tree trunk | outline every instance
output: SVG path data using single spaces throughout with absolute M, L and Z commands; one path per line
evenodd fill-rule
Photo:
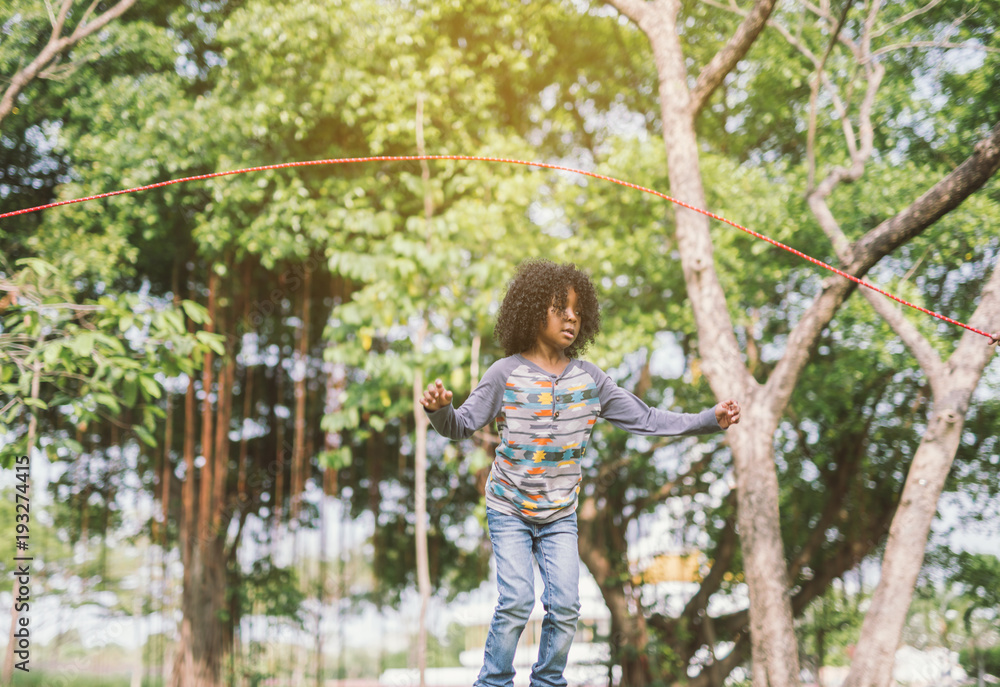
M 891 527 L 882 566 L 880 579 L 864 621 L 845 687 L 888 687 L 891 683 L 894 660 L 917 578 L 922 565 L 927 538 L 936 509 L 937 500 L 942 490 L 959 443 L 964 422 L 964 411 L 936 410 L 928 426 L 927 434 L 917 450 L 904 487 L 901 502 Z
M 195 543 L 197 536 L 197 528 L 195 494 L 195 438 L 194 434 L 196 425 L 195 390 L 193 378 L 189 378 L 188 388 L 185 395 L 185 426 L 183 451 L 185 466 L 184 481 L 182 487 L 182 513 L 180 534 L 183 569 L 182 598 L 182 609 L 190 607 L 192 602 L 189 598 L 193 593 L 193 570 L 190 562 L 194 560 Z M 194 682 L 195 671 L 193 654 L 192 617 L 182 613 L 181 625 L 171 677 L 171 687 L 184 687 Z
M 799 667 L 791 608 L 787 594 L 787 569 L 780 529 L 777 476 L 773 463 L 771 443 L 778 417 L 768 411 L 766 403 L 756 408 L 753 397 L 758 388 L 743 366 L 722 290 L 713 267 L 713 254 L 707 216 L 680 207 L 676 211 L 676 233 L 686 284 L 697 324 L 704 371 L 718 397 L 741 399 L 745 407 L 743 424 L 729 431 L 738 490 L 738 520 L 751 599 L 752 654 L 758 683 L 766 674 L 767 682 L 756 687 L 784 687 L 798 684 Z M 671 193 L 679 199 L 697 207 L 707 206 L 701 178 L 697 141 L 686 82 L 686 67 L 675 23 L 679 4 L 672 2 L 644 27 L 650 38 L 660 78 L 660 99 Z
M 426 484 L 427 456 L 426 451 L 426 443 L 429 421 L 423 408 L 419 401 L 423 393 L 423 373 L 418 369 L 414 373 L 413 392 L 415 431 L 415 492 L 416 530 L 416 556 L 418 584 L 420 604 L 418 635 L 416 650 L 419 675 L 419 683 L 421 687 L 425 685 L 427 635 L 427 625 L 426 618 L 431 590 L 428 554 L 427 531 Z M 414 343 L 419 351 L 422 347 L 426 326 L 424 324 Z
M 216 537 L 193 549 L 193 560 L 184 560 L 185 571 L 191 569 L 190 582 L 185 584 L 182 595 L 182 629 L 171 683 L 173 687 L 220 687 L 223 683 L 223 668 L 226 658 L 232 649 L 232 635 L 223 619 L 226 608 L 226 570 L 225 541 L 224 537 Z
M 217 407 L 215 425 L 213 487 L 211 516 L 212 536 L 221 537 L 224 541 L 232 513 L 228 508 L 227 498 L 230 455 L 230 444 L 229 433 L 232 416 L 233 394 L 233 386 L 235 382 L 236 362 L 236 354 L 232 337 L 227 337 L 226 352 L 220 373 L 217 396 Z M 222 315 L 220 311 L 220 328 L 223 324 Z
M 244 368 L 243 401 L 243 408 L 241 418 L 241 433 L 238 458 L 237 494 L 241 506 L 246 503 L 248 497 L 246 488 L 248 449 L 248 439 L 243 429 L 247 421 L 253 418 L 253 400 L 255 366 L 251 365 L 247 362 Z M 253 269 L 250 261 L 246 260 L 243 265 L 243 283 L 242 292 L 243 306 L 241 323 L 235 330 L 235 335 L 240 338 L 245 332 L 246 327 L 251 327 L 250 332 L 256 333 L 256 328 L 252 324 L 250 316 L 251 312 L 252 274 Z
M 738 518 L 751 596 L 751 620 L 756 687 L 785 687 L 798 684 L 799 668 L 791 608 L 787 592 L 787 571 L 778 516 L 777 475 L 772 461 L 771 438 L 779 415 L 766 405 L 754 411 L 754 396 L 759 387 L 744 367 L 722 290 L 714 268 L 708 217 L 679 206 L 675 211 L 677 240 L 687 289 L 698 329 L 699 347 L 706 376 L 719 398 L 739 398 L 745 406 L 743 425 L 730 430 L 739 497 Z M 659 0 L 653 3 L 611 0 L 613 4 L 633 19 L 649 38 L 660 81 L 659 94 L 671 195 L 697 208 L 707 206 L 701 175 L 694 119 L 720 81 L 750 47 L 773 8 L 774 2 L 758 1 L 733 38 L 702 71 L 693 93 L 689 88 L 687 66 L 676 24 L 679 0 Z
M 419 615 L 418 639 L 416 648 L 420 687 L 425 685 L 427 642 L 427 614 L 431 592 L 431 585 L 428 553 L 426 476 L 427 466 L 426 444 L 429 421 L 419 399 L 423 396 L 424 377 L 418 363 L 413 382 L 413 414 L 415 422 L 415 461 L 416 555 L 418 586 L 421 605 Z M 430 247 L 430 224 L 434 211 L 433 195 L 430 183 L 430 171 L 426 160 L 421 160 L 422 180 L 424 195 L 424 212 L 427 246 Z M 422 93 L 418 93 L 415 120 L 417 150 L 420 155 L 424 155 L 423 116 L 424 99 Z M 426 310 L 422 314 L 423 320 L 414 341 L 414 348 L 419 361 L 421 357 L 426 336 L 429 314 Z
M 765 404 L 757 404 L 751 396 L 746 402 L 743 421 L 747 424 L 746 428 L 730 436 L 738 494 L 737 521 L 744 554 L 744 565 L 750 596 L 751 644 L 756 677 L 767 676 L 767 684 L 775 686 L 797 684 L 799 679 L 797 643 L 793 629 L 792 610 L 788 594 L 789 584 L 778 510 L 778 490 L 777 475 L 773 465 L 772 438 L 777 426 L 777 418 L 768 415 Z M 761 661 L 766 668 L 760 672 Z
M 633 687 L 646 687 L 654 683 L 647 648 L 649 640 L 646 619 L 642 613 L 629 612 L 629 600 L 620 585 L 608 588 L 602 586 L 602 594 L 611 614 L 611 638 L 610 645 L 612 658 L 621 666 L 621 684 Z
M 311 297 L 311 269 L 305 269 L 303 277 L 298 347 L 295 355 L 294 382 L 295 407 L 292 460 L 291 495 L 291 519 L 298 519 L 306 478 L 308 457 L 305 449 L 307 380 L 310 325 Z
M 205 353 L 202 375 L 202 389 L 203 397 L 201 407 L 201 440 L 200 447 L 204 462 L 200 470 L 200 496 L 198 512 L 198 541 L 207 541 L 210 535 L 211 523 L 214 466 L 213 439 L 213 417 L 212 398 L 214 355 L 209 348 Z M 210 264 L 208 287 L 208 320 L 205 325 L 205 332 L 214 333 L 217 314 L 217 295 L 219 278 Z M 222 392 L 220 384 L 220 397 Z
M 275 367 L 276 383 L 276 397 L 272 405 L 272 411 L 271 415 L 276 438 L 275 473 L 274 506 L 272 516 L 272 525 L 271 542 L 276 552 L 280 539 L 279 535 L 282 525 L 283 511 L 285 460 L 285 428 L 284 419 L 277 414 L 277 406 L 284 404 L 284 397 L 285 374 L 283 363 L 282 349 L 279 345 L 278 358 L 278 363 Z
M 894 659 L 918 575 L 922 565 L 926 543 L 937 506 L 961 439 L 965 417 L 972 395 L 993 352 L 980 335 L 967 331 L 947 363 L 942 365 L 930 346 L 909 323 L 880 304 L 877 308 L 915 353 L 931 383 L 934 405 L 925 433 L 915 455 L 905 482 L 900 504 L 891 525 L 879 582 L 863 624 L 855 655 L 845 687 L 887 687 L 891 682 Z M 1000 322 L 1000 267 L 994 269 L 971 321 L 986 327 Z
M 699 349 L 706 375 L 717 397 L 738 397 L 745 405 L 743 424 L 729 431 L 737 477 L 739 525 L 750 589 L 755 687 L 784 687 L 798 684 L 798 659 L 787 590 L 787 574 L 778 518 L 777 476 L 773 465 L 772 434 L 819 335 L 855 287 L 854 282 L 831 277 L 825 281 L 822 292 L 791 331 L 784 353 L 762 389 L 743 366 L 723 293 L 715 273 L 707 217 L 683 208 L 676 208 L 676 232 L 687 290 L 698 329 Z M 640 28 L 649 39 L 658 74 L 663 135 L 667 153 L 671 195 L 695 207 L 705 207 L 694 122 L 716 86 L 749 49 L 773 9 L 774 2 L 758 0 L 725 47 L 704 67 L 693 88 L 689 88 L 688 64 L 683 53 L 676 23 L 679 0 L 607 0 Z M 920 233 L 982 186 L 1000 164 L 997 127 L 976 146 L 970 157 L 901 212 L 879 224 L 846 252 L 845 271 L 860 278 L 886 254 Z M 871 86 L 862 107 L 869 107 L 882 72 L 873 64 Z
M 203 397 L 199 414 L 196 410 L 195 382 L 190 378 L 185 401 L 184 449 L 185 477 L 182 493 L 183 513 L 181 532 L 184 575 L 181 604 L 182 621 L 170 684 L 174 687 L 221 687 L 224 681 L 224 664 L 233 647 L 233 636 L 226 590 L 228 564 L 231 557 L 225 548 L 230 515 L 225 510 L 225 501 L 229 453 L 228 429 L 232 405 L 232 384 L 235 373 L 235 359 L 230 345 L 229 353 L 221 369 L 216 394 L 217 406 L 212 404 L 214 356 L 206 353 L 202 375 Z M 219 306 L 219 278 L 210 267 L 207 332 L 224 328 Z M 194 464 L 198 447 L 206 460 L 199 470 Z M 196 444 L 199 415 L 201 443 Z M 199 479 L 197 504 L 195 479 Z
M 611 512 L 620 510 L 611 505 L 598 508 L 594 496 L 582 500 L 578 508 L 578 520 L 580 557 L 599 585 L 603 599 L 611 614 L 610 642 L 611 665 L 619 665 L 622 670 L 621 684 L 631 687 L 645 687 L 652 684 L 654 677 L 647 653 L 649 638 L 646 617 L 631 611 L 622 568 L 627 569 L 627 543 L 624 536 L 627 527 L 610 525 Z

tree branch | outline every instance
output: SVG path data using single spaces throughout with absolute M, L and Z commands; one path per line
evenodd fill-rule
M 860 107 L 857 139 L 847 116 L 846 108 L 838 106 L 840 116 L 851 161 L 850 167 L 835 167 L 817 187 L 809 194 L 811 198 L 825 199 L 839 183 L 852 183 L 862 176 L 867 162 L 871 157 L 874 147 L 874 130 L 871 117 L 874 107 L 875 98 L 885 72 L 885 67 L 879 63 L 869 62 L 866 66 L 867 75 L 865 96 Z M 835 91 L 832 95 L 836 97 Z
M 916 17 L 929 11 L 942 2 L 944 0 L 930 0 L 927 4 L 922 7 L 918 8 L 907 13 L 877 30 L 873 31 L 872 36 L 873 39 L 880 37 L 894 28 Z
M 881 295 L 868 289 L 863 289 L 863 294 L 876 312 L 885 320 L 901 339 L 914 356 L 929 380 L 935 397 L 937 397 L 945 370 L 944 364 L 931 344 L 905 316 L 902 311 L 902 306 L 897 306 Z
M 856 243 L 853 251 L 856 263 L 853 268 L 866 271 L 891 250 L 917 235 L 960 204 L 990 179 L 1000 166 L 1000 122 L 997 122 L 986 137 L 975 145 L 972 154 L 949 174 L 938 182 L 906 208 L 870 231 Z
M 862 63 L 866 63 L 870 59 L 872 35 L 879 11 L 882 5 L 882 0 L 874 0 L 869 3 L 869 11 L 865 19 L 863 31 L 860 43 L 862 54 Z
M 644 0 L 606 0 L 609 4 L 637 25 L 649 15 L 650 9 L 649 4 Z
M 1000 331 L 1000 262 L 995 262 L 991 275 L 981 294 L 980 302 L 970 318 L 970 323 L 983 331 L 996 332 Z M 980 335 L 967 331 L 945 365 L 946 373 L 954 378 L 956 368 L 964 366 L 975 365 L 974 361 L 979 355 L 983 343 Z M 935 402 L 939 401 L 936 396 Z
M 896 248 L 919 234 L 985 184 L 1000 167 L 1000 121 L 987 136 L 976 145 L 971 155 L 950 173 L 935 184 L 906 208 L 872 229 L 851 247 L 852 260 L 843 271 L 856 277 L 862 277 L 880 260 Z M 763 397 L 768 398 L 775 409 L 785 407 L 794 387 L 794 383 L 809 357 L 819 335 L 832 319 L 837 309 L 857 286 L 853 281 L 831 276 L 826 279 L 821 293 L 789 335 L 785 353 L 779 361 L 766 384 L 767 389 Z
M 814 187 L 814 183 L 816 167 L 815 146 L 815 138 L 817 126 L 818 97 L 820 83 L 828 83 L 832 90 L 833 83 L 822 77 L 826 63 L 836 43 L 852 5 L 852 0 L 848 0 L 845 5 L 825 52 L 818 62 L 810 52 L 803 52 L 813 60 L 816 72 L 815 77 L 810 85 L 811 91 L 810 97 L 806 155 L 807 160 L 808 180 L 807 188 L 811 191 Z M 801 45 L 800 41 L 794 40 L 793 45 Z M 806 51 L 802 45 L 800 52 Z M 834 90 L 833 94 L 836 103 L 836 94 Z M 846 124 L 846 117 L 841 117 Z M 791 39 L 790 35 L 785 39 Z
M 28 66 L 15 73 L 0 101 L 0 123 L 13 111 L 16 100 L 30 82 L 39 77 L 43 70 L 67 50 L 84 39 L 102 28 L 133 6 L 136 0 L 121 0 L 100 15 L 92 22 L 78 25 L 69 36 L 62 36 L 65 20 L 73 0 L 65 0 L 58 18 L 54 24 L 52 36 L 42 50 Z
M 93 22 L 79 24 L 70 37 L 75 43 L 91 35 L 105 26 L 113 20 L 119 17 L 135 3 L 135 0 L 119 0 L 116 4 L 97 17 Z M 84 22 L 93 9 L 93 5 L 87 12 L 84 17 Z
M 53 18 L 51 8 L 49 5 L 50 22 L 52 22 L 53 28 L 50 41 L 57 40 L 62 34 L 66 19 L 74 0 L 64 0 L 57 18 Z
M 92 0 L 91 4 L 84 13 L 78 25 L 78 27 L 86 26 L 88 20 L 93 13 L 100 1 L 101 0 Z
M 719 50 L 702 70 L 691 93 L 690 109 L 695 118 L 726 76 L 747 53 L 765 26 L 776 4 L 776 0 L 756 0 L 753 7 L 745 16 L 743 21 L 725 46 Z
M 707 453 L 698 460 L 692 464 L 688 470 L 674 479 L 663 484 L 654 492 L 646 496 L 635 499 L 632 505 L 634 506 L 636 514 L 642 511 L 652 503 L 658 503 L 664 500 L 674 492 L 678 485 L 684 482 L 688 477 L 700 475 L 711 461 L 713 453 Z
M 715 670 L 704 669 L 696 676 L 689 681 L 684 683 L 689 687 L 713 687 L 720 684 L 713 675 L 713 671 L 720 676 L 728 676 L 733 670 L 747 659 L 750 646 L 749 633 L 741 633 L 736 637 L 734 645 L 728 654 L 722 659 L 712 663 L 709 667 L 714 666 Z
M 736 551 L 739 543 L 735 526 L 735 510 L 725 521 L 714 552 L 712 565 L 708 573 L 702 580 L 698 590 L 687 603 L 681 614 L 682 617 L 695 618 L 700 610 L 705 609 L 711 596 L 719 589 Z M 735 502 L 735 492 L 731 492 L 730 498 Z
M 895 44 L 883 47 L 876 50 L 871 53 L 870 59 L 883 54 L 898 50 L 917 48 L 936 48 L 959 49 L 968 49 L 981 51 L 991 53 L 1000 53 L 1000 48 L 995 48 L 974 43 L 955 43 L 943 41 L 914 41 L 903 43 Z

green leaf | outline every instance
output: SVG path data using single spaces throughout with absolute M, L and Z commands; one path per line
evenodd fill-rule
M 187 317 L 195 323 L 200 324 L 207 322 L 209 318 L 207 308 L 191 300 L 181 300 L 181 305 Z
M 50 369 L 55 367 L 62 351 L 63 345 L 61 341 L 57 340 L 49 343 L 45 348 L 43 356 L 44 362 Z
M 160 398 L 162 394 L 160 386 L 155 379 L 149 376 L 143 375 L 139 377 L 139 381 L 147 396 L 153 398 Z
M 166 324 L 176 333 L 181 334 L 185 332 L 185 327 L 183 317 L 179 311 L 170 309 L 163 312 L 162 314 Z
M 203 331 L 199 331 L 194 334 L 198 341 L 207 346 L 212 350 L 219 355 L 224 355 L 225 353 L 224 338 L 220 335 Z
M 93 351 L 94 341 L 94 336 L 93 332 L 87 331 L 83 331 L 75 337 L 71 345 L 73 352 L 80 357 L 90 357 Z
M 155 406 L 146 404 L 143 409 L 143 424 L 149 432 L 155 431 L 157 414 L 155 411 L 161 410 Z
M 352 452 L 350 446 L 345 446 L 338 449 L 323 451 L 318 454 L 318 462 L 327 469 L 336 470 L 348 467 L 352 464 Z
M 96 332 L 94 335 L 96 341 L 102 344 L 109 349 L 122 356 L 126 355 L 126 350 L 120 339 L 114 336 L 111 336 L 102 332 Z
M 94 399 L 98 404 L 102 405 L 117 414 L 121 412 L 121 407 L 117 399 L 112 395 L 105 393 L 94 393 Z
M 124 402 L 127 407 L 134 407 L 137 399 L 138 391 L 138 382 L 134 379 L 126 378 L 122 386 L 122 397 Z
M 154 436 L 151 432 L 141 425 L 137 425 L 132 428 L 142 442 L 151 447 L 157 447 L 157 442 Z

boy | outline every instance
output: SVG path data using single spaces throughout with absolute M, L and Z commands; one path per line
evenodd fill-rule
M 565 687 L 563 673 L 579 616 L 579 563 L 576 512 L 582 474 L 580 463 L 598 416 L 636 434 L 665 436 L 700 434 L 718 431 L 740 421 L 739 403 L 730 399 L 697 414 L 679 414 L 652 408 L 618 386 L 596 365 L 576 359 L 600 329 L 600 312 L 595 290 L 588 276 L 571 264 L 558 265 L 544 259 L 524 262 L 510 283 L 499 312 L 494 334 L 508 356 L 494 363 L 460 409 L 451 407 L 452 394 L 439 380 L 428 386 L 421 401 L 435 430 L 451 439 L 465 439 L 495 418 L 501 438 L 486 486 L 487 522 L 497 564 L 498 604 L 491 622 L 485 650 L 485 661 L 474 687 L 508 687 L 513 684 L 515 648 L 534 604 L 532 557 L 537 561 L 544 584 L 542 603 L 545 608 L 537 662 L 532 666 L 531 687 Z

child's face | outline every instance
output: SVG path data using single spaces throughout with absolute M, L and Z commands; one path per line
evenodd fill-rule
M 538 339 L 539 344 L 562 350 L 568 347 L 574 342 L 580 331 L 581 319 L 577 312 L 577 296 L 574 288 L 570 287 L 567 294 L 566 308 L 561 311 L 555 306 L 555 299 L 549 309 L 546 321 L 541 328 Z

